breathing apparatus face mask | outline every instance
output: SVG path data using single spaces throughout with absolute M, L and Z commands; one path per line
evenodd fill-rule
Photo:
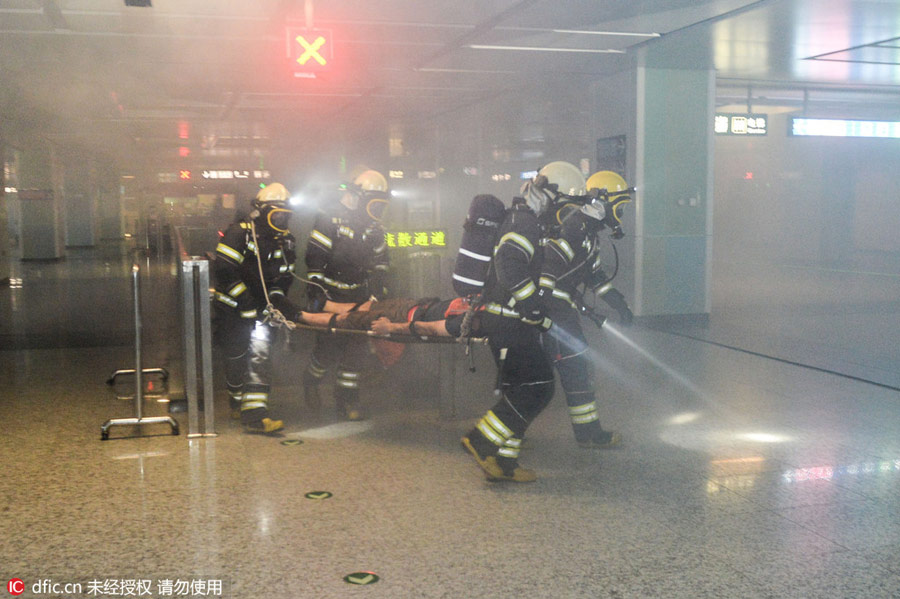
M 286 208 L 284 204 L 267 203 L 262 205 L 255 207 L 251 217 L 259 223 L 264 225 L 277 234 L 285 234 L 289 233 L 289 224 L 292 213 L 290 209 Z
M 358 191 L 351 188 L 345 184 L 341 184 L 339 188 L 341 193 L 340 202 L 343 206 L 349 210 L 354 211 L 359 208 L 360 200 L 360 194 Z
M 525 182 L 520 191 L 527 204 L 536 215 L 541 216 L 553 205 L 557 195 L 555 185 L 550 184 L 545 176 L 541 175 L 537 175 L 533 180 Z
M 581 206 L 581 212 L 590 218 L 598 222 L 598 224 L 604 222 L 608 214 L 607 206 L 601 201 L 597 199 L 592 199 Z
M 610 198 L 609 203 L 612 209 L 611 214 L 616 224 L 621 225 L 621 220 L 624 214 L 625 205 L 632 201 L 628 195 L 624 195 L 615 196 Z
M 522 189 L 522 193 L 528 204 L 546 226 L 553 226 L 560 225 L 571 207 L 584 213 L 593 218 L 597 218 L 598 211 L 586 212 L 592 200 L 591 196 L 581 195 L 572 195 L 559 192 L 556 184 L 548 182 L 545 176 L 539 174 L 535 179 L 525 184 Z
M 267 219 L 267 224 L 274 230 L 279 233 L 285 234 L 288 233 L 289 222 L 293 211 L 284 208 L 274 207 L 268 212 Z
M 365 207 L 368 215 L 373 221 L 381 222 L 390 205 L 390 196 L 388 192 L 376 191 L 364 191 L 362 195 L 366 202 Z
M 349 210 L 354 211 L 364 209 L 369 218 L 379 222 L 383 219 L 390 202 L 390 193 L 376 190 L 355 190 L 346 186 L 342 186 L 343 194 L 340 202 Z
M 613 239 L 620 239 L 625 236 L 621 228 L 621 220 L 624 214 L 625 206 L 632 201 L 630 196 L 626 193 L 619 193 L 611 196 L 605 189 L 592 189 L 590 192 L 590 205 L 601 205 L 604 210 L 604 215 L 601 220 L 603 225 L 611 229 Z M 586 211 L 587 205 L 581 210 Z

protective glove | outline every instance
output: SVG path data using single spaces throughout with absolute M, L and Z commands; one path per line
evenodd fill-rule
M 386 299 L 389 293 L 383 273 L 376 271 L 370 277 L 369 283 L 370 295 L 379 301 Z
M 307 300 L 307 312 L 321 312 L 325 305 L 326 299 L 325 292 L 318 285 L 312 284 L 307 284 L 306 292 Z
M 581 314 L 592 321 L 598 328 L 602 328 L 606 321 L 606 316 L 597 313 L 592 310 L 581 308 Z
M 522 322 L 537 327 L 541 332 L 545 332 L 549 330 L 553 324 L 552 320 L 548 317 L 540 310 L 536 310 L 521 314 L 520 314 Z
M 300 310 L 294 303 L 282 295 L 280 294 L 270 295 L 273 306 L 282 313 L 285 318 L 296 323 L 299 319 Z
M 532 295 L 524 300 L 516 303 L 516 309 L 520 315 L 522 321 L 530 325 L 535 326 L 542 332 L 549 330 L 552 325 L 552 320 L 547 316 L 544 309 L 546 298 L 549 293 L 548 289 L 541 287 L 537 293 Z

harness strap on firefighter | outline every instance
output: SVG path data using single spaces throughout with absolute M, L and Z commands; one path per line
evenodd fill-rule
M 289 320 L 275 307 L 270 298 L 265 280 L 265 277 L 262 265 L 261 254 L 257 237 L 254 220 L 250 220 L 250 229 L 254 245 L 256 248 L 255 252 L 260 280 L 266 303 L 265 313 L 265 317 L 264 321 L 273 323 L 277 326 L 284 326 L 291 330 L 298 326 L 294 322 Z

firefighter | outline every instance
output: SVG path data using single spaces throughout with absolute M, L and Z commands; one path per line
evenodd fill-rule
M 283 427 L 283 421 L 270 418 L 268 404 L 271 381 L 270 353 L 278 321 L 282 318 L 293 320 L 299 311 L 286 297 L 293 278 L 294 263 L 296 259 L 296 242 L 288 228 L 291 211 L 288 204 L 289 193 L 281 183 L 272 183 L 260 190 L 252 203 L 251 214 L 229 226 L 216 249 L 214 270 L 216 279 L 215 306 L 218 327 L 217 333 L 224 347 L 226 388 L 229 394 L 232 409 L 239 412 L 240 421 L 248 432 L 274 433 Z
M 334 208 L 319 212 L 308 241 L 305 258 L 308 273 L 307 312 L 317 312 L 323 309 L 325 301 L 361 303 L 373 298 L 381 299 L 386 295 L 385 280 L 389 264 L 384 231 L 381 222 L 389 203 L 387 179 L 375 170 L 365 170 L 341 187 L 341 199 Z M 312 409 L 320 406 L 319 386 L 331 368 L 337 367 L 334 396 L 338 416 L 349 421 L 365 419 L 359 400 L 361 368 L 367 355 L 368 345 L 366 340 L 350 335 L 336 336 L 317 333 L 316 342 L 303 379 L 305 401 Z
M 592 377 L 592 367 L 588 354 L 589 348 L 580 320 L 582 287 L 594 292 L 619 312 L 619 320 L 627 324 L 632 321 L 632 314 L 622 294 L 612 286 L 601 265 L 600 256 L 600 231 L 609 227 L 615 238 L 620 232 L 621 207 L 629 200 L 626 183 L 618 175 L 608 170 L 594 174 L 585 186 L 593 190 L 594 198 L 586 195 L 571 202 L 563 202 L 555 207 L 545 243 L 545 257 L 539 283 L 543 294 L 549 297 L 549 314 L 555 326 L 542 337 L 543 347 L 558 373 L 565 395 L 576 441 L 581 447 L 599 449 L 617 446 L 622 441 L 619 433 L 601 428 Z M 572 179 L 582 175 L 574 166 L 570 165 Z
M 632 201 L 630 194 L 632 190 L 620 175 L 612 171 L 605 170 L 594 173 L 587 179 L 586 186 L 590 196 L 602 200 L 607 212 L 601 222 L 605 227 L 610 229 L 611 233 L 610 237 L 615 240 L 621 239 L 624 235 L 620 225 L 625 206 Z M 633 320 L 633 315 L 623 294 L 618 290 L 612 287 L 611 280 L 597 263 L 589 279 L 586 283 L 588 288 L 618 313 L 620 322 L 629 326 Z
M 487 323 L 489 344 L 498 369 L 498 389 L 501 397 L 494 405 L 461 440 L 462 445 L 475 459 L 490 481 L 532 482 L 537 478 L 533 471 L 519 466 L 518 457 L 524 435 L 528 427 L 553 398 L 554 378 L 551 364 L 540 345 L 540 335 L 551 328 L 552 322 L 546 313 L 545 303 L 537 284 L 543 257 L 541 219 L 561 194 L 584 193 L 582 176 L 579 189 L 574 189 L 560 176 L 567 174 L 552 163 L 542 169 L 534 179 L 523 186 L 523 196 L 514 199 L 498 230 L 498 237 L 483 294 L 485 303 L 482 321 L 493 319 L 496 323 Z

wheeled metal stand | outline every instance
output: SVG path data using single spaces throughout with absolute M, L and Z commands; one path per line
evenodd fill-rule
M 163 368 L 145 368 L 141 370 L 143 374 L 160 374 L 163 382 L 167 382 L 168 380 L 169 374 L 167 370 Z M 107 385 L 113 385 L 117 377 L 123 375 L 134 374 L 136 369 L 117 369 L 110 377 L 107 381 Z
M 133 371 L 119 371 L 115 374 L 126 372 L 133 372 L 135 376 L 135 417 L 110 419 L 101 426 L 101 440 L 109 440 L 109 430 L 112 426 L 154 424 L 169 424 L 173 435 L 179 435 L 179 425 L 171 416 L 157 417 L 142 417 L 143 399 L 143 372 L 161 372 L 168 376 L 164 369 L 142 369 L 141 352 L 141 325 L 140 292 L 140 269 L 137 264 L 133 264 L 132 269 L 134 296 L 135 336 L 135 367 Z

